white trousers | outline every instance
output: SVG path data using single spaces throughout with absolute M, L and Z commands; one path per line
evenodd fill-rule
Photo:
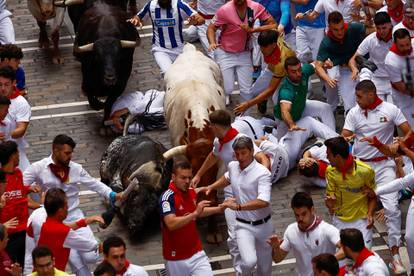
M 227 225 L 228 236 L 227 243 L 229 251 L 229 254 L 232 256 L 233 266 L 236 272 L 236 275 L 241 275 L 242 270 L 241 269 L 241 257 L 237 243 L 236 235 L 236 231 L 235 230 L 237 221 L 236 220 L 236 213 L 235 211 L 228 208 L 224 210 L 224 212 Z M 227 197 L 233 196 L 228 194 Z
M 266 69 L 262 70 L 260 75 L 257 79 L 253 84 L 249 90 L 249 99 L 251 99 L 255 97 L 265 90 L 269 85 L 271 80 L 273 77 L 273 73 L 268 69 L 266 64 Z M 272 99 L 273 103 L 277 102 L 278 96 L 279 86 L 274 93 L 272 97 Z
M 213 52 L 208 50 L 209 48 L 209 43 L 207 38 L 207 34 L 206 34 L 209 23 L 210 25 L 211 19 L 206 19 L 204 24 L 196 26 L 192 25 L 185 29 L 183 29 L 183 36 L 185 41 L 192 42 L 199 40 L 205 52 L 210 58 L 214 58 L 214 56 Z
M 400 109 L 410 125 L 411 128 L 414 128 L 414 108 L 413 110 L 414 102 L 414 97 L 409 96 L 397 91 L 393 90 L 392 95 L 393 103 Z
M 359 219 L 355 221 L 349 222 L 345 222 L 334 216 L 332 222 L 335 227 L 340 230 L 350 228 L 354 228 L 359 230 L 362 232 L 365 243 L 365 246 L 370 249 L 372 246 L 372 240 L 373 232 L 371 227 L 371 229 L 367 229 L 367 219 Z
M 305 108 L 302 114 L 302 118 L 306 117 L 310 117 L 319 118 L 323 124 L 325 126 L 329 128 L 333 131 L 335 131 L 335 119 L 330 105 L 326 103 L 320 101 L 314 100 L 307 100 L 306 103 Z M 279 119 L 275 119 L 277 126 L 277 138 L 279 139 L 283 136 L 288 132 L 288 127 L 284 121 Z
M 101 258 L 98 252 L 93 251 L 89 252 L 79 252 L 75 250 L 70 250 L 69 263 L 71 267 L 72 272 L 77 276 L 87 276 L 92 275 L 90 271 L 89 265 L 95 264 L 100 262 Z M 81 209 L 77 208 L 68 213 L 68 216 L 64 223 L 69 223 L 74 222 L 85 217 Z M 95 239 L 94 235 L 90 227 L 88 225 L 87 227 L 83 227 L 76 230 L 77 234 L 78 234 L 90 240 Z
M 213 274 L 212 269 L 207 256 L 203 250 L 198 252 L 191 257 L 187 259 L 175 261 L 166 261 L 166 269 L 169 276 L 212 276 Z
M 346 112 L 350 109 L 355 106 L 356 102 L 355 95 L 355 91 L 356 81 L 351 80 L 351 71 L 346 67 L 336 66 L 328 70 L 328 75 L 333 79 L 337 79 L 337 85 L 335 88 L 331 88 L 325 83 L 326 90 L 326 94 L 327 102 L 331 106 L 332 110 L 335 110 L 339 103 L 339 97 L 338 92 L 342 96 L 345 112 Z
M 233 91 L 234 87 L 234 83 L 237 75 L 237 78 L 240 90 L 240 94 L 243 99 L 246 100 L 250 99 L 249 92 L 250 88 L 252 84 L 252 68 L 251 53 L 250 51 L 246 51 L 239 53 L 230 53 L 219 48 L 214 51 L 214 58 L 218 64 L 222 73 L 224 82 L 224 88 L 226 95 L 230 95 Z
M 183 47 L 179 47 L 172 49 L 166 49 L 161 47 L 155 46 L 153 46 L 152 51 L 156 62 L 160 69 L 162 75 L 164 75 L 175 60 L 178 56 L 178 55 L 182 53 L 183 49 Z
M 0 44 L 15 44 L 15 34 L 13 25 L 10 16 L 7 16 L 0 20 Z M 5 12 L 12 14 L 7 10 L 5 10 L 1 13 L 6 13 Z
M 319 48 L 319 46 L 325 34 L 324 28 L 315 28 L 304 26 L 296 26 L 296 54 L 299 60 L 303 63 L 308 63 L 312 61 L 316 60 L 317 55 Z
M 391 249 L 391 247 L 400 245 L 401 231 L 401 213 L 398 202 L 398 192 L 395 192 L 384 195 L 379 196 L 384 208 L 388 233 L 388 245 Z M 364 162 L 372 167 L 375 172 L 375 182 L 378 187 L 385 185 L 396 179 L 395 166 L 395 162 L 390 159 L 378 162 Z
M 407 249 L 411 266 L 411 269 L 414 269 L 414 196 L 411 200 L 406 219 L 406 231 L 405 238 L 407 245 Z
M 272 267 L 272 251 L 270 246 L 267 242 L 268 239 L 273 232 L 274 229 L 270 218 L 266 223 L 255 226 L 237 221 L 236 226 L 236 232 L 237 242 L 240 252 L 242 261 L 241 265 L 242 275 L 251 276 L 253 273 L 255 266 L 257 266 L 257 276 L 266 276 L 271 275 Z
M 299 154 L 304 143 L 312 136 L 314 136 L 322 138 L 327 139 L 338 136 L 336 132 L 320 122 L 313 118 L 308 116 L 303 118 L 296 122 L 298 126 L 306 129 L 303 131 L 295 131 L 289 132 L 284 136 L 280 139 L 280 143 L 285 147 L 289 157 L 289 168 L 291 169 L 295 167 Z

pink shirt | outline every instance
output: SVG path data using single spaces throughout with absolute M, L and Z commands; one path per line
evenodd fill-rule
M 216 13 L 213 23 L 216 27 L 221 28 L 221 32 L 219 42 L 221 45 L 220 47 L 227 52 L 235 53 L 239 53 L 248 50 L 248 41 L 250 37 L 240 26 L 242 24 L 248 24 L 248 20 L 247 11 L 244 21 L 241 20 L 238 14 L 233 0 L 231 0 L 221 7 Z M 265 7 L 258 3 L 250 0 L 247 0 L 247 6 L 253 10 L 253 22 L 258 19 L 264 21 L 272 16 L 266 11 Z

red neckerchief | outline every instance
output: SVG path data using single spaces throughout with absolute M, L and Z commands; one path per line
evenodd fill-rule
M 348 23 L 344 23 L 344 30 L 345 34 L 343 38 L 341 39 L 336 38 L 330 29 L 329 31 L 328 29 L 327 35 L 329 38 L 333 40 L 342 44 L 345 38 L 347 30 L 348 30 L 349 26 L 349 24 Z
M 10 100 L 14 99 L 21 95 L 19 90 L 16 88 L 15 88 L 14 92 L 8 97 Z
M 400 2 L 400 4 L 392 10 L 388 8 L 387 11 L 387 12 L 392 19 L 398 23 L 402 21 L 403 17 L 403 2 Z
M 322 160 L 320 160 L 316 161 L 318 162 L 318 176 L 323 179 L 325 179 L 326 172 L 327 168 L 329 165 L 329 164 Z
M 69 178 L 69 174 L 70 168 L 69 166 L 65 166 L 57 165 L 52 163 L 48 165 L 51 171 L 62 183 L 66 183 L 67 182 Z
M 309 226 L 304 230 L 303 230 L 299 228 L 300 231 L 305 233 L 307 234 L 312 231 L 322 222 L 322 218 L 318 216 L 315 216 L 314 220 L 310 226 Z
M 122 276 L 128 269 L 130 265 L 130 262 L 127 260 L 125 260 L 125 265 L 123 269 L 121 271 L 116 273 L 116 276 Z
M 349 154 L 348 157 L 345 162 L 344 166 L 341 168 L 338 169 L 341 171 L 343 178 L 344 179 L 346 179 L 346 175 L 348 171 L 354 164 L 354 159 L 352 154 Z
M 409 27 L 405 19 L 403 19 L 402 22 L 403 26 L 408 30 L 411 30 L 412 32 L 413 29 Z
M 346 265 L 340 268 L 340 270 L 338 274 L 338 276 L 345 276 L 350 271 L 352 271 L 361 266 L 365 260 L 371 256 L 374 256 L 374 253 L 373 253 L 365 247 L 364 248 L 359 254 L 353 266 L 351 267 L 350 267 Z
M 368 111 L 370 110 L 373 110 L 379 105 L 383 102 L 378 96 L 376 96 L 375 101 L 371 104 L 365 109 L 364 110 L 364 114 L 366 117 L 367 119 L 368 115 Z
M 239 132 L 234 128 L 230 128 L 226 133 L 224 136 L 225 137 L 219 138 L 220 147 L 219 145 L 219 151 L 221 151 L 224 144 L 230 141 L 236 137 Z
M 376 32 L 376 36 L 378 40 L 386 42 L 390 41 L 392 38 L 392 28 L 389 33 L 387 35 L 385 39 L 383 39 L 379 36 L 378 32 Z
M 390 48 L 390 51 L 393 52 L 398 55 L 401 56 L 405 57 L 406 56 L 411 55 L 412 51 L 412 48 L 410 52 L 411 53 L 404 53 L 400 52 L 395 43 L 394 42 Z
M 264 59 L 265 63 L 269 64 L 276 65 L 280 63 L 281 56 L 281 52 L 278 46 L 276 46 L 272 53 L 270 55 L 266 56 L 264 56 Z

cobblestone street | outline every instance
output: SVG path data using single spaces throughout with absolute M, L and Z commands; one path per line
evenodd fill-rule
M 37 48 L 38 28 L 36 22 L 27 9 L 26 0 L 8 0 L 8 9 L 12 11 L 17 43 L 23 49 L 24 55 L 22 64 L 26 72 L 26 82 L 28 89 L 28 99 L 32 109 L 32 119 L 26 138 L 31 147 L 27 150 L 30 161 L 34 162 L 51 154 L 51 141 L 57 134 L 64 133 L 74 138 L 77 143 L 73 160 L 82 164 L 92 176 L 99 178 L 99 166 L 102 153 L 115 137 L 104 137 L 99 134 L 102 118 L 102 112 L 96 112 L 89 108 L 86 97 L 82 94 L 80 64 L 72 55 L 73 34 L 68 27 L 70 20 L 65 20 L 61 30 L 61 50 L 65 63 L 61 65 L 52 65 L 51 58 L 45 50 Z M 272 193 L 272 220 L 277 234 L 282 235 L 288 224 L 294 222 L 294 217 L 290 207 L 290 198 L 297 191 L 309 191 L 313 196 L 317 210 L 327 221 L 331 221 L 323 202 L 324 190 L 311 186 L 293 170 L 288 177 L 273 186 Z M 151 275 L 159 275 L 163 262 L 161 250 L 161 234 L 159 229 L 151 229 L 151 233 L 135 241 L 130 240 L 122 225 L 116 218 L 111 226 L 104 230 L 94 227 L 97 237 L 102 240 L 107 236 L 115 233 L 126 238 L 128 245 L 128 259 L 133 263 L 144 266 Z M 128 84 L 127 91 L 155 89 L 163 90 L 163 81 L 150 51 L 151 37 L 151 30 L 146 28 L 139 33 L 145 34 L 141 41 L 141 45 L 135 49 L 133 70 Z M 212 259 L 216 275 L 232 275 L 231 264 L 225 241 L 219 245 L 204 244 L 207 255 Z M 85 190 L 81 198 L 81 207 L 87 216 L 99 214 L 105 210 L 105 205 L 97 195 Z M 388 262 L 390 258 L 386 244 L 387 233 L 385 227 L 377 224 L 374 245 L 374 249 Z M 294 258 L 290 255 L 282 264 L 274 266 L 274 275 L 291 275 L 294 267 Z M 148 136 L 163 143 L 167 148 L 171 147 L 168 129 L 143 133 Z M 314 87 L 316 95 L 322 96 L 321 84 L 316 81 Z M 409 202 L 405 201 L 402 207 L 404 215 L 402 220 L 404 226 L 406 213 Z M 205 234 L 206 226 L 203 220 L 200 224 L 200 232 Z M 233 95 L 233 105 L 239 100 L 238 95 Z M 224 218 L 220 222 L 225 236 Z M 404 252 L 404 262 L 408 264 L 408 256 Z M 338 115 L 338 122 L 343 120 L 343 115 Z M 145 2 L 140 0 L 140 6 Z

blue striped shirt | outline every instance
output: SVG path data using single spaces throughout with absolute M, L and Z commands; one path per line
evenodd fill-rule
M 190 16 L 197 12 L 188 5 L 180 0 L 171 0 L 171 9 L 163 9 L 159 7 L 158 0 L 150 0 L 137 15 L 142 20 L 148 13 L 152 22 L 153 32 L 153 39 L 152 41 L 153 45 L 169 49 L 183 46 L 183 36 L 182 32 L 183 22 L 183 11 L 185 15 Z

